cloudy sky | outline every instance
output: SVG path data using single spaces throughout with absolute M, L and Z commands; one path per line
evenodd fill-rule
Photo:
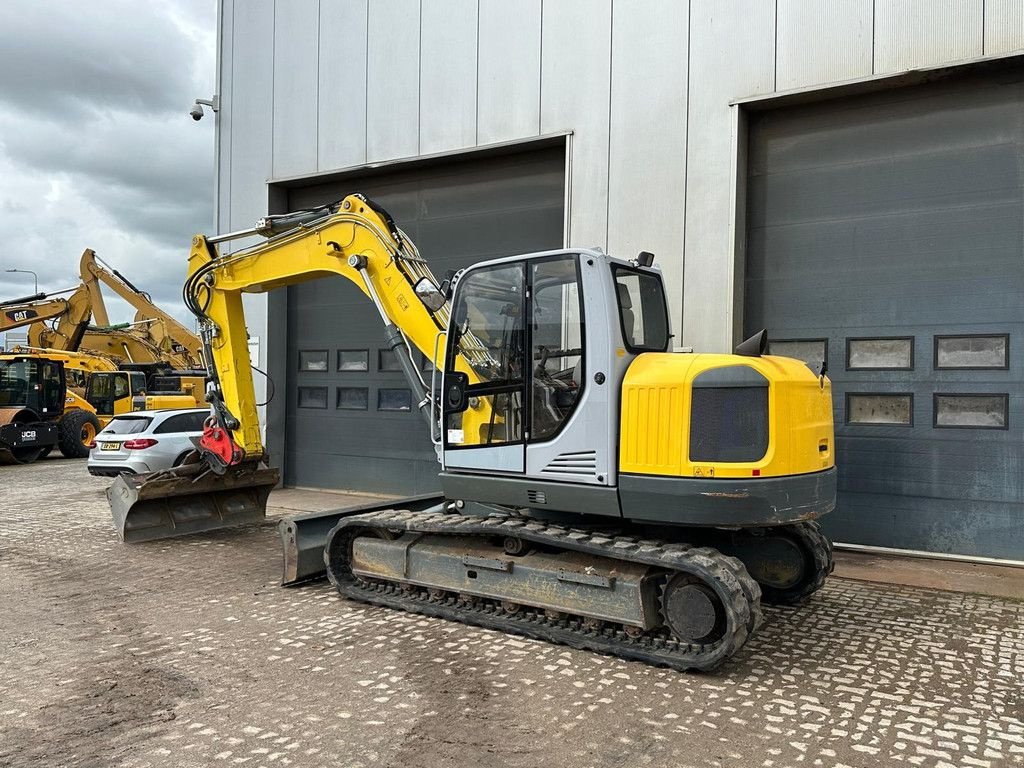
M 4 40 L 0 48 L 0 236 L 6 245 L 0 258 L 0 301 L 32 293 L 32 275 L 5 273 L 10 267 L 37 271 L 40 291 L 54 291 L 76 286 L 79 256 L 87 246 L 182 319 L 187 319 L 179 299 L 191 234 L 212 228 L 214 123 L 211 113 L 197 124 L 187 114 L 195 97 L 210 98 L 215 82 L 216 0 L 162 0 L 158 3 L 141 3 L 136 0 L 12 0 L 4 4 Z M 113 322 L 130 320 L 134 312 L 112 298 L 106 302 Z

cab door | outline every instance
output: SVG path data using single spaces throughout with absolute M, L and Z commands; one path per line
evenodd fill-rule
M 479 470 L 498 473 L 523 474 L 525 467 L 525 443 L 527 436 L 526 388 L 527 380 L 526 272 L 524 261 L 475 268 L 464 274 L 457 285 L 448 337 L 442 391 L 442 416 L 443 466 L 451 470 Z

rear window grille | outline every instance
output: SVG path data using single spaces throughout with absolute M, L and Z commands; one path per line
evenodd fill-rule
M 763 458 L 768 448 L 768 388 L 763 386 L 745 387 L 695 387 L 692 392 L 691 424 L 689 453 L 691 462 L 753 462 Z

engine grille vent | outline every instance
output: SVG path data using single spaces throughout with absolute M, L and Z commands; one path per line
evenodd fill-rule
M 546 504 L 546 495 L 543 491 L 532 489 L 528 489 L 527 492 L 528 501 L 532 504 L 536 504 L 541 505 Z
M 597 476 L 597 458 L 596 451 L 563 453 L 554 458 L 541 472 L 546 473 L 569 474 L 580 476 L 593 477 Z

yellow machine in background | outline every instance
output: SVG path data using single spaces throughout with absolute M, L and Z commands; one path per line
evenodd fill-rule
M 150 295 L 135 286 L 119 271 L 104 264 L 92 249 L 85 249 L 80 262 L 79 271 L 82 282 L 91 299 L 94 322 L 100 326 L 110 326 L 109 319 L 100 283 L 106 286 L 136 310 L 134 321 L 130 326 L 131 334 L 158 352 L 154 360 L 161 360 L 181 369 L 199 369 L 203 367 L 202 345 L 197 335 L 185 327 L 172 316 L 154 304 Z M 137 358 L 133 362 L 147 362 L 147 359 Z
M 712 669 L 737 651 L 760 623 L 760 599 L 796 603 L 820 588 L 832 567 L 830 544 L 813 521 L 835 507 L 831 392 L 827 377 L 796 360 L 766 356 L 763 331 L 728 355 L 672 354 L 664 287 L 650 253 L 629 261 L 582 249 L 516 256 L 472 265 L 442 286 L 386 210 L 354 194 L 332 206 L 261 220 L 254 230 L 193 240 L 184 297 L 198 319 L 209 371 L 207 396 L 211 409 L 197 463 L 150 478 L 118 478 L 108 491 L 116 526 L 125 541 L 146 540 L 259 520 L 279 473 L 266 467 L 249 357 L 242 296 L 337 274 L 354 282 L 374 305 L 436 446 L 446 500 L 431 510 L 396 507 L 329 518 L 337 524 L 321 542 L 327 575 L 343 595 L 359 600 L 513 632 L 680 669 Z M 217 253 L 217 241 L 258 234 L 267 241 L 230 254 Z M 434 362 L 438 375 L 429 383 L 413 359 L 413 347 Z
M 19 347 L 0 355 L 0 444 L 0 463 L 31 463 L 58 446 L 64 455 L 73 458 L 85 458 L 97 433 L 115 416 L 141 410 L 192 408 L 206 403 L 203 394 L 204 376 L 195 373 L 183 374 L 160 366 L 142 366 L 133 370 L 125 370 L 108 358 L 87 353 Z M 60 396 L 56 397 L 57 386 L 51 379 L 56 370 L 61 375 Z M 2 431 L 8 425 L 12 425 L 5 441 Z
M 32 296 L 0 302 L 0 333 L 28 325 L 28 343 L 32 347 L 100 355 L 121 363 L 162 363 L 176 369 L 195 370 L 203 368 L 200 339 L 152 302 L 150 296 L 136 287 L 118 271 L 103 266 L 93 250 L 85 249 L 78 265 L 82 283 L 74 290 Z M 111 325 L 102 290 L 101 282 L 136 309 L 135 321 L 129 324 Z

